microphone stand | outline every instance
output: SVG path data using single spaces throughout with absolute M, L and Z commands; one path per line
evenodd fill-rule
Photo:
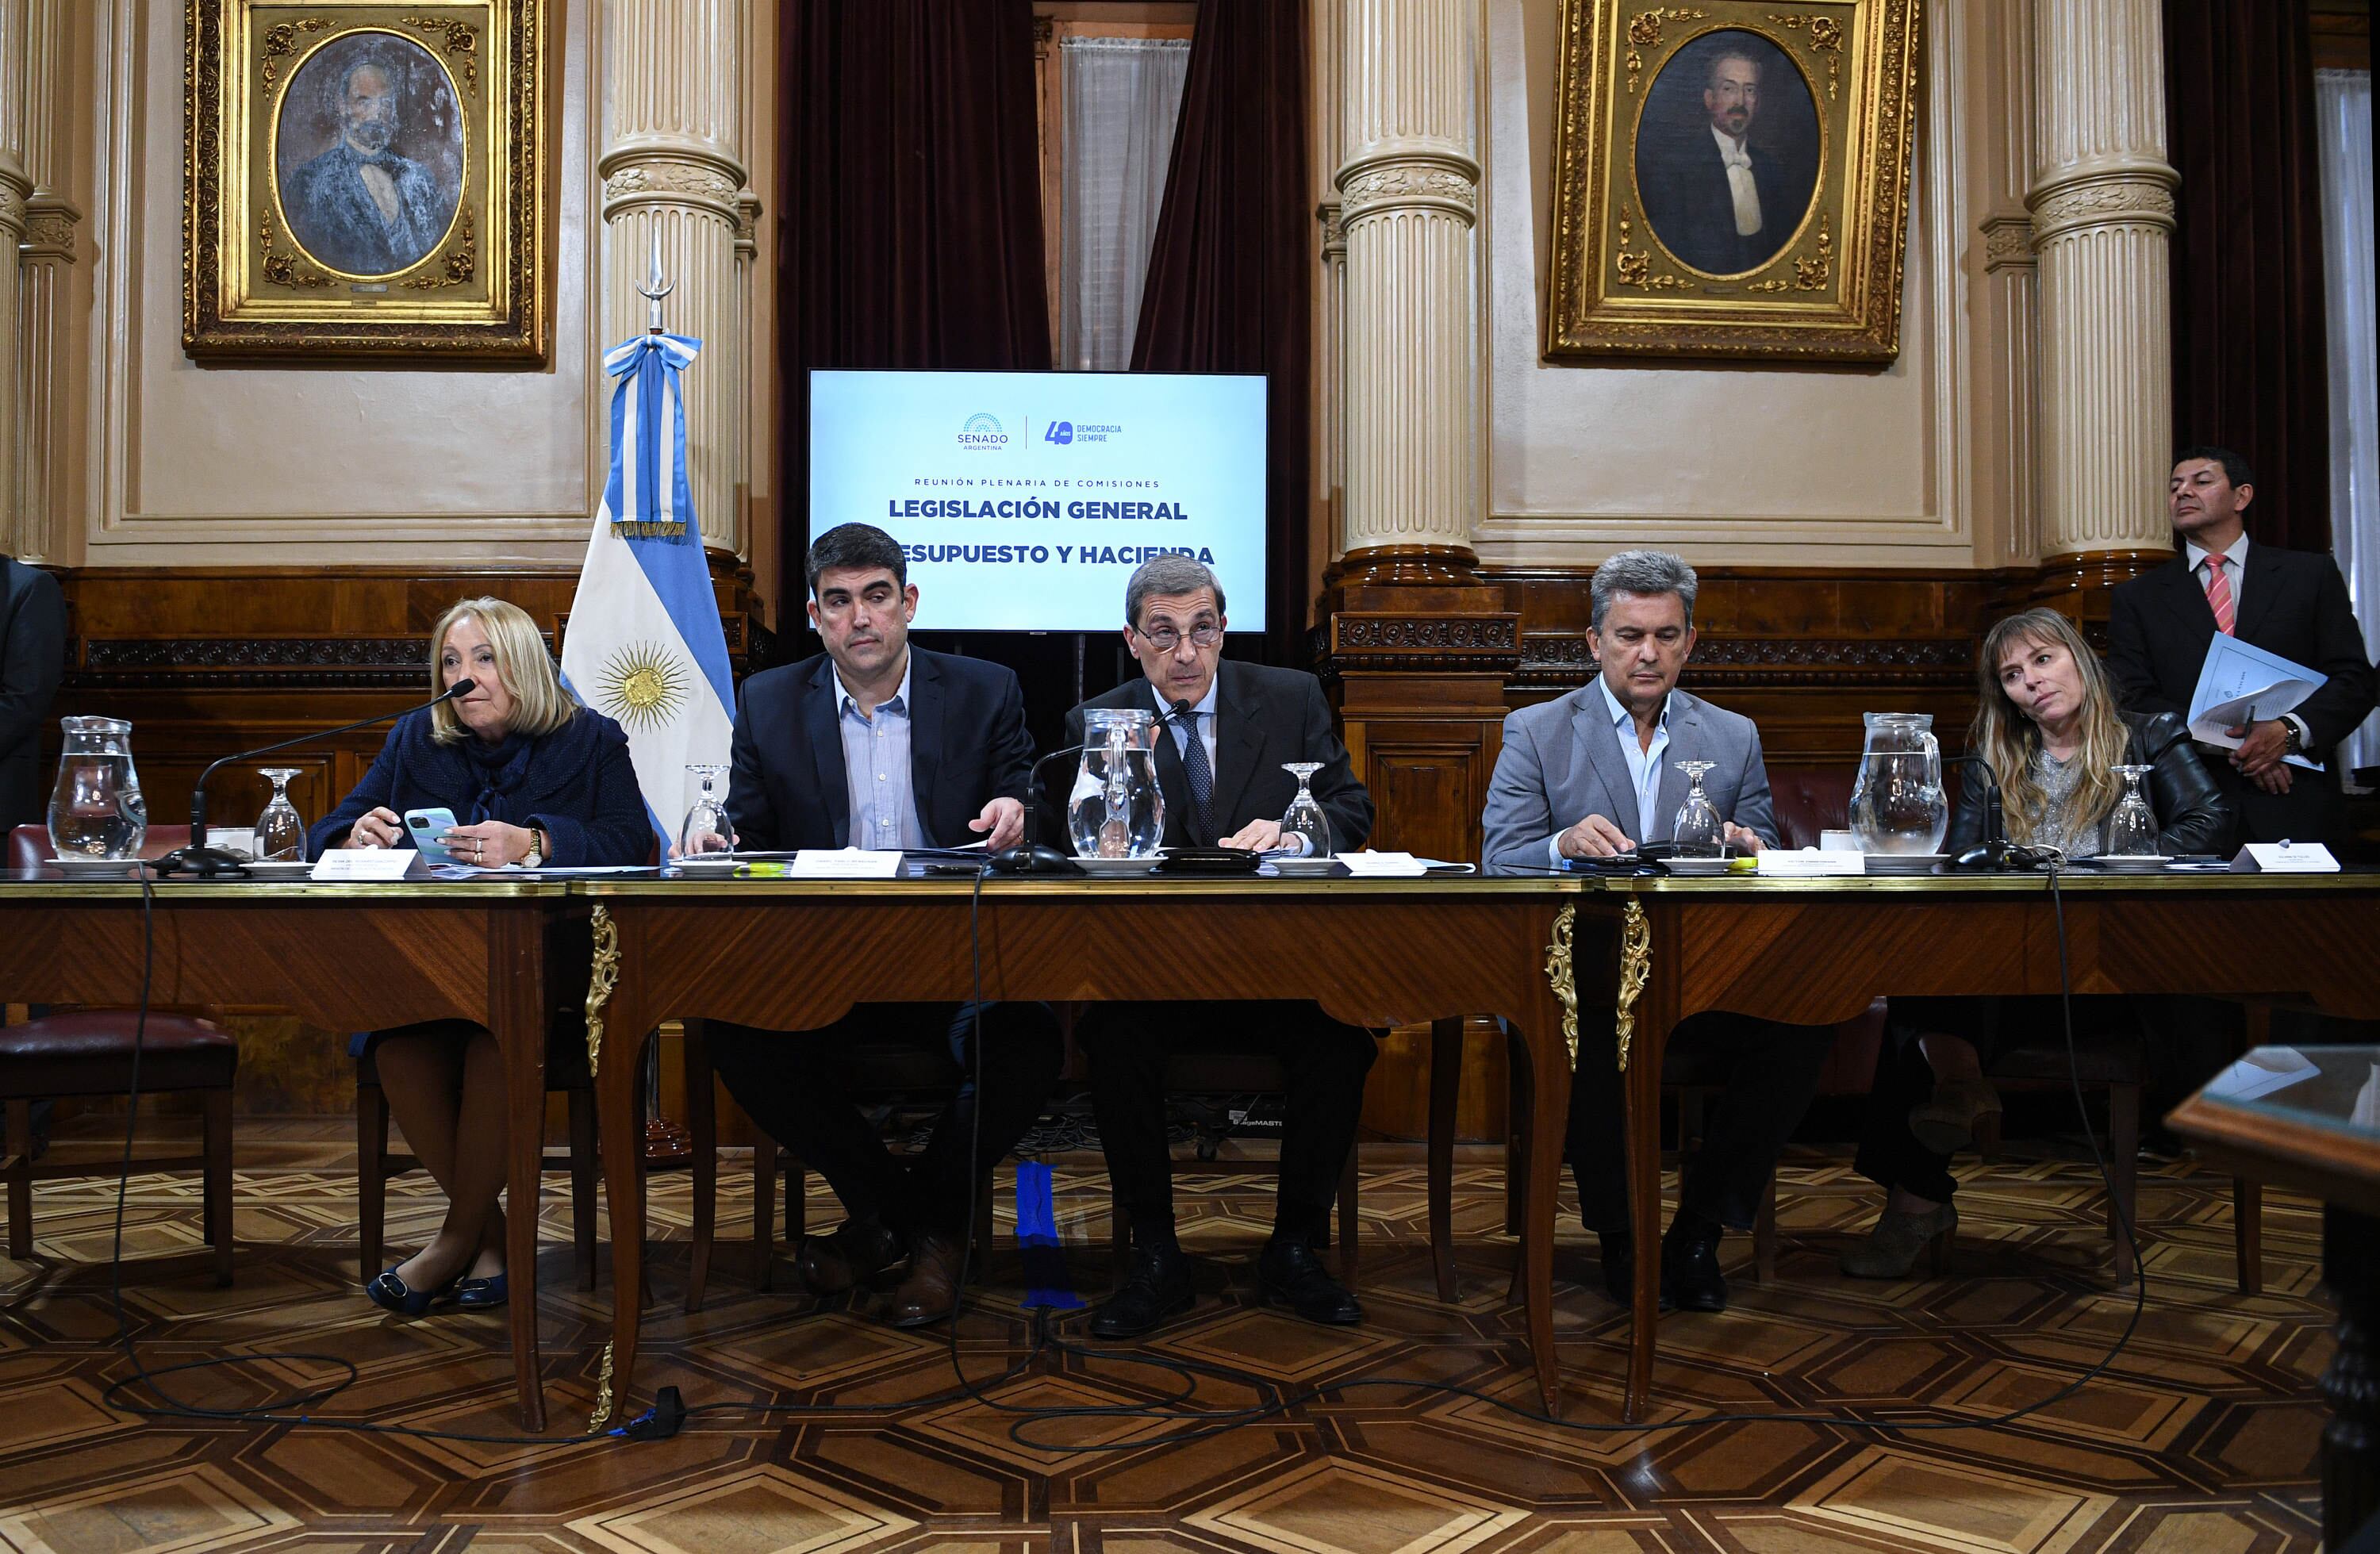
M 1952 762 L 1971 765 L 1981 771 L 1985 783 L 1985 834 L 1976 844 L 1961 852 L 1949 865 L 1951 870 L 1961 872 L 2026 872 L 2037 866 L 2033 849 L 2018 846 L 2006 838 L 2002 793 L 1992 767 L 1981 754 L 1972 752 L 1949 759 Z
M 189 844 L 153 861 L 160 877 L 186 874 L 203 879 L 246 876 L 243 861 L 226 851 L 207 845 L 207 782 L 224 766 L 391 721 L 438 706 L 475 688 L 475 682 L 468 678 L 456 682 L 441 695 L 419 706 L 373 716 L 334 728 L 311 732 L 291 739 L 221 758 L 203 770 L 192 788 L 190 814 Z

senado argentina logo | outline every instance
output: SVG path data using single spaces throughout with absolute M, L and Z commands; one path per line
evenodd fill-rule
M 989 413 L 977 413 L 967 419 L 956 438 L 961 448 L 975 450 L 996 450 L 1005 448 L 1009 440 L 999 420 Z

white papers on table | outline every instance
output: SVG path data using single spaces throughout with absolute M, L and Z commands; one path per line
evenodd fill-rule
M 2319 1073 L 2317 1066 L 2293 1047 L 2258 1048 L 2233 1062 L 2208 1086 L 2208 1094 L 2230 1100 L 2252 1099 L 2278 1090 Z
M 2325 677 L 2295 662 L 2219 632 L 2212 641 L 2193 694 L 2188 721 L 2191 736 L 2203 744 L 2236 749 L 2243 741 L 2225 732 L 2248 720 L 2268 721 L 2292 710 L 2322 686 Z M 2287 756 L 2288 762 L 2311 771 L 2322 771 L 2320 765 L 2301 756 Z
M 1355 878 L 1418 877 L 1426 873 L 1428 866 L 1426 861 L 1408 852 L 1364 851 L 1337 854 L 1337 860 Z
M 904 855 L 897 850 L 843 849 L 801 849 L 795 854 L 787 876 L 799 879 L 892 879 L 900 876 Z
M 1756 854 L 1758 873 L 1766 876 L 1796 878 L 1865 875 L 1865 855 L 1860 851 L 1767 848 Z

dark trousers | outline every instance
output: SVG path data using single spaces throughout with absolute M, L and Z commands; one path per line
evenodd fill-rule
M 1730 1075 L 1700 1147 L 1683 1173 L 1679 1215 L 1749 1230 L 1782 1148 L 1808 1108 L 1834 1038 L 1832 1027 L 1789 1026 L 1723 1012 L 1692 1015 L 1676 1028 L 1670 1042 L 1720 1047 L 1726 1053 Z M 1585 1228 L 1603 1234 L 1631 1229 L 1624 1127 L 1625 1076 L 1615 1068 L 1610 1026 L 1605 1024 L 1600 1042 L 1591 1038 L 1583 1016 L 1579 1062 L 1573 1076 L 1568 1120 L 1567 1151 L 1577 1183 Z
M 2064 1045 L 2062 1001 L 2056 995 L 1896 998 L 1888 1000 L 1888 1029 L 1865 1111 L 1853 1170 L 1888 1189 L 1899 1187 L 1933 1203 L 1949 1203 L 1957 1190 L 1949 1156 L 1929 1149 L 1916 1139 L 1908 1123 L 1909 1111 L 1931 1094 L 1935 1076 L 1922 1051 L 1921 1037 L 1937 1034 L 1959 1037 L 1973 1045 L 1986 1075 L 1998 1052 L 2021 1040 Z M 2122 995 L 2076 995 L 2071 1001 L 2077 1041 L 2137 1030 L 2136 1001 Z
M 979 1173 L 996 1165 L 1040 1114 L 1063 1062 L 1063 1040 L 1050 1007 L 1034 1002 L 981 1005 L 982 1094 L 979 1109 L 973 1083 L 975 1026 L 968 1006 L 950 1003 L 860 1004 L 833 1025 L 813 1031 L 788 1034 L 712 1021 L 707 1028 L 713 1064 L 735 1099 L 763 1131 L 825 1178 L 855 1220 L 881 1220 L 905 1234 L 918 1231 L 961 1234 L 970 1223 L 968 1138 L 973 1131 L 979 1141 L 972 1169 Z M 957 1093 L 935 1122 L 928 1147 L 905 1160 L 893 1156 L 855 1102 L 839 1055 L 855 1044 L 898 1042 L 947 1055 Z
M 1170 1233 L 1173 1222 L 1171 1161 L 1168 1149 L 1165 1085 L 1170 1061 L 1177 1051 L 1264 1052 L 1277 1056 L 1285 1069 L 1286 1087 L 1275 1235 L 1310 1238 L 1323 1231 L 1358 1123 L 1365 1077 L 1378 1052 L 1371 1032 L 1328 1018 L 1315 1003 L 1296 1000 L 1233 1002 L 1146 1002 L 1094 1005 L 1076 1026 L 1077 1041 L 1090 1056 L 1094 1108 L 1115 1196 L 1129 1216 L 1136 1233 Z

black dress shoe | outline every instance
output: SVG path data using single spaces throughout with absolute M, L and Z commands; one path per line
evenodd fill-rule
M 1633 1233 L 1624 1232 L 1599 1232 L 1602 1278 L 1608 1296 L 1623 1309 L 1633 1305 Z
M 1305 1240 L 1276 1237 L 1266 1245 L 1258 1263 L 1260 1294 L 1267 1303 L 1286 1305 L 1303 1319 L 1326 1325 L 1353 1325 L 1362 1321 L 1362 1309 L 1355 1297 L 1330 1275 Z
M 900 1236 L 883 1222 L 846 1220 L 830 1233 L 807 1237 L 796 1258 L 796 1272 L 810 1292 L 821 1295 L 837 1295 L 900 1263 L 907 1253 Z
M 1094 1336 L 1104 1339 L 1133 1338 L 1150 1331 L 1170 1317 L 1190 1309 L 1195 1303 L 1190 1260 L 1176 1244 L 1159 1246 L 1135 1245 L 1128 1273 L 1122 1286 L 1095 1310 L 1088 1329 Z
M 1721 1232 L 1716 1229 L 1678 1233 L 1674 1228 L 1662 1243 L 1661 1296 L 1664 1308 L 1718 1313 L 1727 1308 L 1728 1290 L 1717 1256 Z

